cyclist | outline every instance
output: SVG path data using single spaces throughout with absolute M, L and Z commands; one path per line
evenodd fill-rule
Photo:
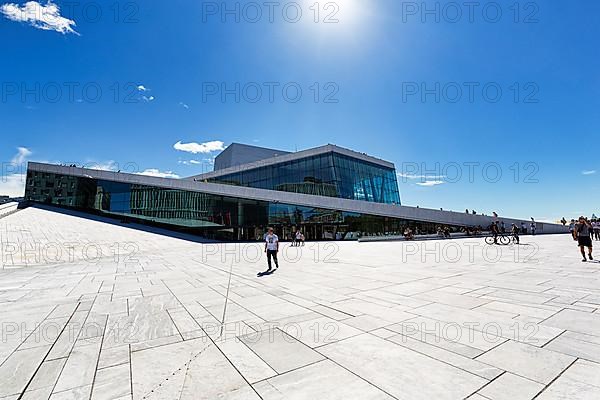
M 497 240 L 498 238 L 499 233 L 499 229 L 497 224 L 495 221 L 491 223 L 490 230 L 493 235 L 494 243 L 494 244 L 498 244 Z
M 520 244 L 520 240 L 519 233 L 520 231 L 518 226 L 514 223 L 513 222 L 511 230 L 513 238 L 513 240 L 516 244 Z

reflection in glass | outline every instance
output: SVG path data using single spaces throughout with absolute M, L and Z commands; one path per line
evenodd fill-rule
M 366 235 L 382 235 L 401 234 L 407 226 L 420 233 L 435 233 L 437 225 L 431 223 L 318 208 L 221 196 L 198 192 L 164 188 L 33 171 L 27 171 L 26 201 L 56 205 L 148 224 L 163 226 L 221 240 L 260 240 L 267 226 L 273 226 L 282 239 L 289 239 L 294 231 L 300 229 L 309 241 L 336 238 L 355 238 Z M 363 182 L 354 179 L 353 186 L 346 187 L 353 195 L 362 196 L 370 192 L 373 198 L 386 197 L 384 188 L 375 189 L 383 182 L 373 179 Z M 391 175 L 380 179 L 391 181 Z M 308 182 L 316 187 L 319 182 Z M 335 172 L 344 172 L 342 167 Z M 391 191 L 391 197 L 398 193 Z M 454 227 L 454 232 L 460 228 Z

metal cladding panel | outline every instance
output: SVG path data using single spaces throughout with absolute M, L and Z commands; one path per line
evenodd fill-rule
M 229 146 L 215 158 L 214 170 L 222 170 L 228 168 L 250 163 L 287 154 L 290 153 L 285 151 L 254 146 L 234 143 Z

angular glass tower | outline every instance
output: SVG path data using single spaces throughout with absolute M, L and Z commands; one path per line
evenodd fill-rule
M 213 172 L 193 177 L 196 181 L 209 182 L 288 192 L 331 197 L 387 204 L 400 204 L 400 199 L 395 169 L 393 164 L 359 153 L 331 145 L 294 153 L 288 153 L 237 144 L 232 144 L 236 151 L 225 150 L 223 154 L 229 157 L 226 164 L 217 156 L 216 163 L 221 168 Z M 263 154 L 278 154 L 265 159 L 255 159 Z M 239 164 L 238 159 L 255 161 Z

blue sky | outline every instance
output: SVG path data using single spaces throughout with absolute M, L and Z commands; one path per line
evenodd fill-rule
M 458 210 L 473 209 L 483 213 L 550 220 L 600 212 L 600 199 L 598 144 L 600 68 L 597 47 L 600 27 L 596 22 L 600 3 L 586 0 L 521 2 L 483 2 L 472 10 L 458 2 L 405 2 L 390 0 L 342 0 L 332 3 L 301 0 L 296 3 L 281 1 L 270 10 L 261 3 L 225 1 L 230 13 L 218 2 L 171 1 L 117 2 L 58 1 L 38 3 L 0 0 L 0 29 L 2 40 L 0 103 L 2 178 L 0 193 L 21 192 L 22 178 L 9 163 L 29 160 L 84 163 L 163 176 L 188 176 L 212 169 L 210 162 L 220 148 L 234 141 L 291 150 L 333 143 L 392 161 L 397 165 L 402 201 L 407 205 Z

